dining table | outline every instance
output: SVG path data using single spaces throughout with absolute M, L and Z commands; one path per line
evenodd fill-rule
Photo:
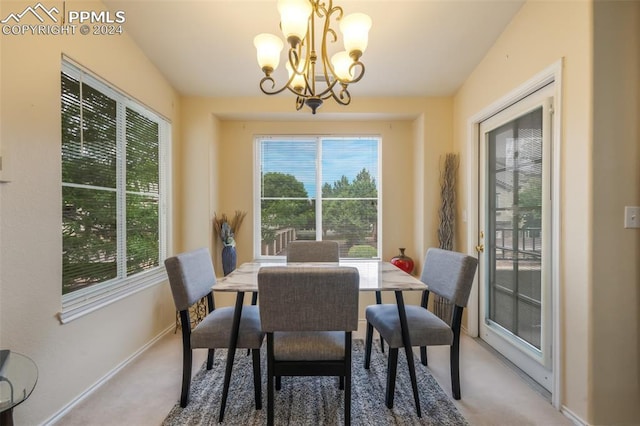
M 410 339 L 403 295 L 403 291 L 424 291 L 428 289 L 425 283 L 412 275 L 400 269 L 388 262 L 380 260 L 341 260 L 337 263 L 333 262 L 287 262 L 283 259 L 282 261 L 255 261 L 244 263 L 227 275 L 221 278 L 213 285 L 212 290 L 218 292 L 236 292 L 236 298 L 233 322 L 228 349 L 220 416 L 219 421 L 223 420 L 235 353 L 236 352 L 241 315 L 246 293 L 258 294 L 258 274 L 261 268 L 269 266 L 313 267 L 342 266 L 354 267 L 358 269 L 359 275 L 359 289 L 363 292 L 374 292 L 378 295 L 382 292 L 394 292 L 402 330 L 402 339 L 405 350 L 417 414 L 421 417 L 421 412 L 411 343 Z M 377 303 L 380 303 L 380 297 L 376 297 Z

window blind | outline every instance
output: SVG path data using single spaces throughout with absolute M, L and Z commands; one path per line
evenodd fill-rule
M 379 149 L 380 139 L 376 137 L 349 137 L 270 136 L 256 138 L 256 146 L 260 175 L 258 182 L 260 197 L 256 201 L 259 211 L 255 216 L 260 218 L 256 227 L 256 256 L 283 256 L 288 242 L 295 239 L 331 239 L 340 241 L 341 257 L 355 257 L 376 258 L 380 251 L 378 234 L 379 226 Z
M 88 73 L 65 61 L 61 72 L 61 109 L 62 131 L 61 155 L 62 169 L 62 225 L 63 247 L 62 304 L 61 321 L 67 321 L 164 279 L 165 274 L 160 261 L 166 257 L 167 219 L 166 208 L 166 168 L 168 145 L 168 122 Z

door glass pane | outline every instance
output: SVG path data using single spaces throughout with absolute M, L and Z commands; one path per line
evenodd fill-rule
M 488 133 L 488 156 L 489 160 L 488 185 L 489 251 L 489 266 L 488 311 L 490 320 L 539 349 L 541 338 L 541 272 L 542 236 L 541 229 L 542 205 L 542 108 L 538 108 Z

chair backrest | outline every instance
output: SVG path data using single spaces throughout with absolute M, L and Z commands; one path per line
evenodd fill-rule
M 291 241 L 287 247 L 287 262 L 339 262 L 339 243 L 336 241 L 323 240 L 321 241 Z
M 429 248 L 426 254 L 421 279 L 428 287 L 429 291 L 434 293 L 450 301 L 457 306 L 466 307 L 477 267 L 477 259 L 462 253 L 436 248 Z
M 195 250 L 183 253 L 167 258 L 164 263 L 166 268 L 175 305 L 178 311 L 184 310 L 209 293 L 216 282 L 215 273 L 208 248 L 201 248 Z
M 285 331 L 353 331 L 358 328 L 359 275 L 357 268 L 334 266 L 319 266 L 313 267 L 295 266 L 274 266 L 261 268 L 258 274 L 258 284 L 260 299 L 260 313 L 262 329 L 266 332 Z

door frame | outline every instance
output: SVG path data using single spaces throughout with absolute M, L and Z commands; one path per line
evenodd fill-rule
M 472 116 L 467 122 L 467 143 L 465 155 L 468 159 L 466 183 L 467 190 L 466 199 L 467 210 L 462 213 L 467 226 L 467 248 L 470 255 L 476 256 L 475 246 L 479 244 L 479 205 L 478 201 L 480 172 L 478 167 L 480 156 L 479 149 L 480 123 L 485 120 L 550 83 L 554 82 L 554 112 L 551 124 L 552 130 L 551 174 L 552 178 L 551 199 L 553 208 L 551 219 L 551 239 L 552 247 L 551 264 L 552 272 L 551 276 L 552 284 L 551 288 L 552 348 L 551 352 L 553 377 L 551 403 L 558 410 L 561 406 L 561 360 L 563 336 L 560 321 L 560 307 L 562 303 L 560 287 L 561 241 L 560 201 L 561 197 L 561 150 L 562 74 L 563 62 L 561 58 L 518 87 Z M 467 310 L 467 322 L 465 330 L 470 336 L 477 337 L 479 333 L 479 291 L 478 276 L 483 272 L 479 270 L 474 279 L 474 286 L 470 295 Z

